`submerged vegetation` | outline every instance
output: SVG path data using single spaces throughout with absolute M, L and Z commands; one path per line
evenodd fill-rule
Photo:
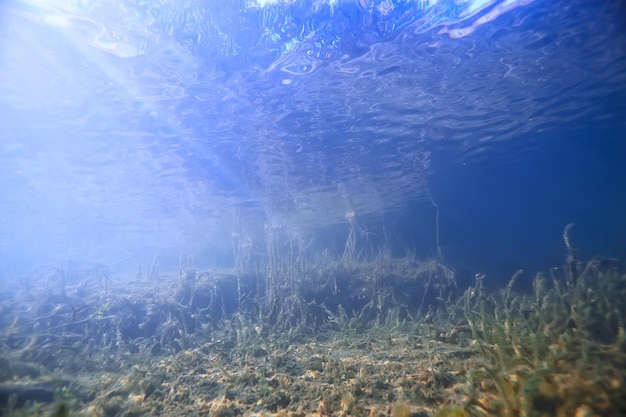
M 505 289 L 496 294 L 489 294 L 483 287 L 483 276 L 477 276 L 476 285 L 466 291 L 459 301 L 464 323 L 470 328 L 473 342 L 480 354 L 480 366 L 468 371 L 464 407 L 469 415 L 536 416 L 622 416 L 626 410 L 626 338 L 624 331 L 624 321 L 626 310 L 626 268 L 617 261 L 596 259 L 583 263 L 579 262 L 569 240 L 568 233 L 570 226 L 565 229 L 564 239 L 569 252 L 566 264 L 561 268 L 554 268 L 547 276 L 541 272 L 533 281 L 533 295 L 513 295 L 512 288 L 519 274 L 515 274 Z
M 147 273 L 123 281 L 101 265 L 61 266 L 25 275 L 13 293 L 5 292 L 0 300 L 0 407 L 3 415 L 88 415 L 92 416 L 189 415 L 234 416 L 243 414 L 293 416 L 317 415 L 422 416 L 617 416 L 626 414 L 626 337 L 624 329 L 626 306 L 626 270 L 620 262 L 608 260 L 579 261 L 565 229 L 564 239 L 568 254 L 565 265 L 535 276 L 532 294 L 517 294 L 514 284 L 522 273 L 516 273 L 504 289 L 490 292 L 485 284 L 488 278 L 479 274 L 469 289 L 458 288 L 454 271 L 438 258 L 426 261 L 393 258 L 387 248 L 367 257 L 357 253 L 354 221 L 341 257 L 310 254 L 309 245 L 294 236 L 268 232 L 264 260 L 255 259 L 249 238 L 232 236 L 236 263 L 233 271 L 199 271 L 191 258 L 182 257 L 177 275 L 160 274 L 158 256 Z

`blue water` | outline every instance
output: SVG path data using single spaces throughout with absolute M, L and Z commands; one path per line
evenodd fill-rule
M 177 267 L 180 253 L 194 254 L 197 266 L 232 266 L 232 244 L 246 239 L 261 254 L 269 233 L 312 241 L 311 251 L 342 252 L 352 220 L 356 222 L 360 248 L 391 247 L 397 257 L 409 250 L 426 260 L 442 254 L 445 262 L 470 275 L 481 271 L 506 280 L 518 268 L 538 270 L 561 264 L 566 254 L 561 235 L 566 224 L 575 223 L 571 238 L 584 256 L 626 257 L 626 165 L 626 27 L 621 1 L 378 1 L 216 2 L 58 1 L 6 1 L 0 7 L 0 276 L 8 282 L 38 264 L 70 260 L 101 262 L 124 271 L 148 266 L 157 252 L 165 266 Z

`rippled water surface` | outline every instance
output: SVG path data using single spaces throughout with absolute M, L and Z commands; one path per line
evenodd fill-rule
M 376 216 L 402 214 L 414 200 L 437 204 L 430 191 L 433 177 L 446 175 L 446 167 L 477 163 L 490 156 L 512 162 L 541 145 L 551 135 L 565 135 L 590 126 L 624 126 L 626 89 L 626 35 L 620 1 L 470 0 L 245 2 L 241 1 L 58 1 L 9 1 L 0 6 L 0 177 L 2 213 L 0 223 L 3 245 L 63 254 L 75 250 L 93 257 L 104 246 L 111 263 L 126 257 L 131 247 L 229 247 L 232 237 L 275 229 L 305 234 L 320 227 Z M 446 162 L 436 166 L 437 155 Z

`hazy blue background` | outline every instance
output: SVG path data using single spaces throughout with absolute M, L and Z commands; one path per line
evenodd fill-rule
M 240 1 L 141 2 L 137 1 L 56 1 L 3 1 L 0 8 L 0 274 L 6 281 L 37 265 L 65 260 L 98 261 L 129 272 L 148 267 L 155 253 L 161 253 L 164 265 L 176 267 L 180 253 L 194 254 L 199 266 L 231 266 L 232 245 L 247 240 L 262 254 L 267 233 L 313 240 L 312 249 L 328 248 L 341 255 L 353 212 L 362 247 L 390 244 L 398 256 L 410 247 L 421 259 L 436 256 L 435 223 L 437 205 L 440 218 L 440 244 L 447 263 L 469 274 L 481 271 L 506 277 L 520 267 L 534 270 L 560 264 L 566 255 L 561 237 L 564 226 L 573 221 L 572 240 L 585 256 L 626 257 L 626 169 L 624 165 L 626 130 L 626 22 L 622 1 L 561 0 L 509 1 L 304 1 L 268 4 Z

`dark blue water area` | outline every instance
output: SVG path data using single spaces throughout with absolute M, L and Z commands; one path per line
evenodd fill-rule
M 560 266 L 565 262 L 567 251 L 563 239 L 563 230 L 568 223 L 575 223 L 570 233 L 572 245 L 578 249 L 581 261 L 597 256 L 623 259 L 626 255 L 626 191 L 626 166 L 623 161 L 626 154 L 626 132 L 623 127 L 602 129 L 591 125 L 587 129 L 534 138 L 535 145 L 518 156 L 512 157 L 509 144 L 503 144 L 490 155 L 475 161 L 463 161 L 445 152 L 433 154 L 433 174 L 430 181 L 431 191 L 440 211 L 440 242 L 445 259 L 467 279 L 476 273 L 486 273 L 493 285 L 503 285 L 517 269 L 525 269 L 528 284 L 536 272 Z M 433 208 L 429 201 L 413 202 L 407 215 L 396 218 L 390 229 L 396 229 L 399 241 L 415 242 L 417 236 L 433 236 Z M 424 241 L 433 250 L 433 237 Z
M 625 259 L 626 255 L 626 191 L 626 167 L 624 159 L 626 152 L 626 130 L 622 127 L 600 129 L 591 125 L 585 130 L 556 134 L 546 134 L 533 137 L 533 146 L 526 146 L 515 156 L 516 144 L 506 143 L 499 145 L 488 155 L 475 159 L 461 160 L 455 151 L 443 150 L 432 154 L 432 174 L 429 181 L 432 200 L 423 198 L 407 202 L 407 210 L 403 212 L 387 212 L 370 216 L 360 222 L 362 250 L 390 245 L 395 257 L 415 254 L 418 259 L 438 259 L 457 270 L 460 288 L 472 284 L 475 274 L 486 273 L 488 287 L 502 287 L 519 268 L 525 271 L 517 286 L 528 290 L 535 274 L 563 266 L 568 254 L 563 238 L 564 227 L 574 222 L 570 237 L 573 247 L 577 249 L 581 261 L 596 257 Z M 345 225 L 334 227 L 319 236 L 334 253 L 341 253 L 349 227 Z M 437 212 L 439 212 L 439 250 L 437 246 Z

